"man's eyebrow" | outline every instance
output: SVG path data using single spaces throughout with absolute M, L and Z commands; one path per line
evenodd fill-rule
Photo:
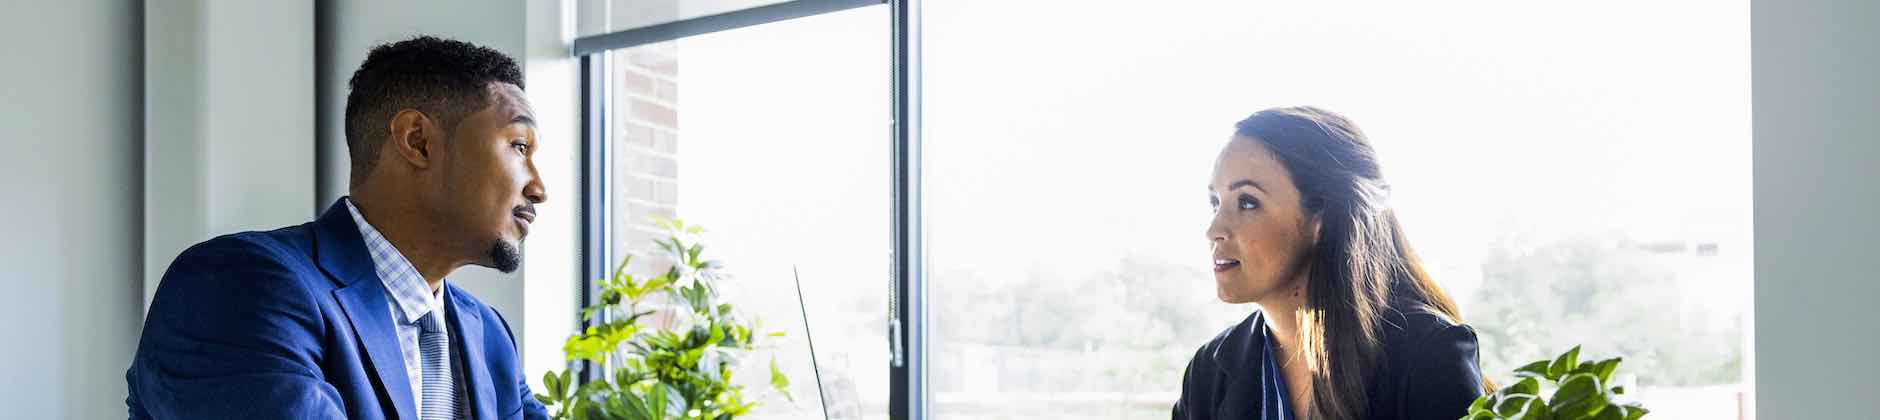
M 509 121 L 509 124 L 524 124 L 533 127 L 537 126 L 535 120 L 529 114 L 518 114 Z

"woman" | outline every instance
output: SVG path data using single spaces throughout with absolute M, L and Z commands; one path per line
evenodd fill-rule
M 1240 324 L 1221 333 L 1197 351 L 1185 372 L 1182 394 L 1173 408 L 1173 419 L 1460 419 L 1474 399 L 1493 388 L 1478 371 L 1476 333 L 1461 320 L 1456 306 L 1421 267 L 1388 203 L 1388 186 L 1382 178 L 1375 153 L 1357 126 L 1341 116 L 1311 107 L 1264 110 L 1238 123 L 1236 133 L 1218 156 L 1209 188 L 1215 215 L 1206 233 L 1212 245 L 1217 296 L 1227 303 L 1254 303 L 1260 308 Z

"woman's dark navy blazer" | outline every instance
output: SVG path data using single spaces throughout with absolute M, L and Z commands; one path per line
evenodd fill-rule
M 1381 326 L 1382 349 L 1379 367 L 1370 383 L 1368 419 L 1454 420 L 1463 417 L 1469 405 L 1484 392 L 1477 354 L 1477 338 L 1473 329 L 1427 309 L 1406 312 L 1387 310 Z M 1171 411 L 1174 420 L 1236 420 L 1261 418 L 1265 393 L 1286 391 L 1263 388 L 1261 378 L 1265 354 L 1259 328 L 1264 328 L 1261 311 L 1256 311 L 1241 323 L 1221 333 L 1197 351 L 1186 370 L 1181 395 Z

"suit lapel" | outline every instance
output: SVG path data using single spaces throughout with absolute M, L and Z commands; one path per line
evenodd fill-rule
M 462 296 L 463 291 L 453 286 L 447 286 L 447 307 L 450 322 L 461 339 L 465 384 L 471 392 L 465 392 L 473 409 L 472 418 L 487 420 L 495 418 L 495 394 L 483 348 L 484 338 L 483 323 L 478 310 Z
M 1215 366 L 1219 367 L 1224 378 L 1220 399 L 1216 409 L 1216 419 L 1243 419 L 1258 420 L 1264 418 L 1264 383 L 1260 380 L 1264 364 L 1260 363 L 1265 344 L 1258 329 L 1264 328 L 1262 312 L 1256 311 L 1227 335 L 1211 357 L 1215 358 Z
M 333 292 L 349 319 L 357 337 L 364 346 L 378 381 L 384 388 L 396 410 L 400 419 L 416 419 L 412 386 L 409 381 L 403 355 L 393 324 L 382 283 L 375 281 L 361 281 Z
M 314 222 L 316 259 L 323 271 L 342 286 L 332 292 L 347 318 L 357 339 L 364 345 L 375 380 L 382 386 L 383 396 L 391 402 L 399 419 L 417 419 L 416 410 L 403 356 L 394 327 L 382 280 L 377 276 L 358 230 L 343 202 L 336 202 Z

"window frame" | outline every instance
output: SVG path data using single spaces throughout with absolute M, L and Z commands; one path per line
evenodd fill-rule
M 928 320 L 924 233 L 921 200 L 920 151 L 919 0 L 792 0 L 767 5 L 577 38 L 573 41 L 569 53 L 580 60 L 582 119 L 580 169 L 581 199 L 580 302 L 583 307 L 594 304 L 599 291 L 593 280 L 605 276 L 609 265 L 605 258 L 611 254 L 608 193 L 612 174 L 608 100 L 613 96 L 616 81 L 609 79 L 612 64 L 608 52 L 665 41 L 882 4 L 890 8 L 890 63 L 885 63 L 890 72 L 891 155 L 883 157 L 891 167 L 890 240 L 884 247 L 891 252 L 886 350 L 890 350 L 890 380 L 889 419 L 919 420 L 928 418 L 927 356 Z M 585 329 L 591 321 L 572 313 Z

